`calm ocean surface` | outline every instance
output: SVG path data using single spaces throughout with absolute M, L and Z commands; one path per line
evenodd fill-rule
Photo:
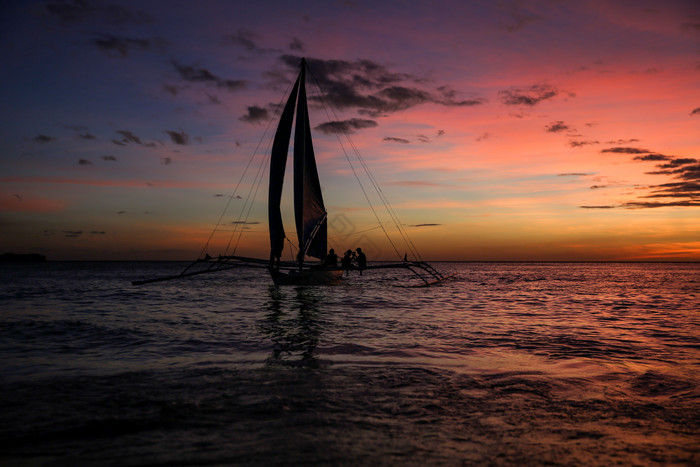
M 409 275 L 397 282 L 387 272 L 354 273 L 344 285 L 324 287 L 273 287 L 265 271 L 233 271 L 135 287 L 129 281 L 180 272 L 186 263 L 52 262 L 41 264 L 0 264 L 0 465 L 310 465 L 700 465 L 700 264 L 556 263 L 434 263 L 445 272 L 458 272 L 458 278 L 432 288 L 403 288 L 396 285 L 416 283 Z

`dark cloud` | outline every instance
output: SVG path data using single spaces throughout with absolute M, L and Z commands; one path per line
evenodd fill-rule
M 572 129 L 562 121 L 557 121 L 551 123 L 545 127 L 546 131 L 555 133 L 564 131 Z
M 569 146 L 573 148 L 577 148 L 586 146 L 587 145 L 591 145 L 600 144 L 599 141 L 586 141 L 576 140 L 573 140 L 569 141 Z
M 700 160 L 693 158 L 675 158 L 659 154 L 649 154 L 645 156 L 636 156 L 634 160 L 659 161 L 664 162 L 656 165 L 657 170 L 645 173 L 655 175 L 669 175 L 678 180 L 661 184 L 646 187 L 649 193 L 636 200 L 628 201 L 618 207 L 630 209 L 639 209 L 665 207 L 693 207 L 700 206 Z M 658 199 L 669 199 L 663 201 Z
M 118 211 L 117 214 L 121 215 L 126 213 L 126 211 L 121 210 L 123 211 Z
M 593 185 L 588 188 L 593 189 L 597 189 L 606 188 L 610 187 L 610 185 Z
M 122 142 L 132 142 L 140 145 L 142 143 L 139 137 L 133 134 L 132 132 L 124 130 L 120 130 L 116 132 L 120 134 L 123 136 Z
M 426 143 L 430 143 L 431 139 L 424 135 L 417 135 L 418 140 L 421 142 Z
M 106 155 L 101 157 L 101 159 L 105 161 L 117 161 L 117 159 L 115 156 L 110 155 Z
M 174 85 L 164 84 L 163 86 L 163 90 L 169 94 L 173 96 L 177 95 L 179 91 L 178 87 Z
M 197 68 L 193 66 L 183 65 L 173 61 L 172 64 L 180 75 L 182 79 L 189 82 L 211 84 L 231 91 L 246 88 L 246 80 L 235 80 L 225 79 L 215 75 L 207 69 L 201 68 Z
M 665 207 L 700 207 L 700 199 L 696 200 L 691 200 L 675 201 L 663 202 L 641 201 L 637 201 L 627 202 L 620 206 L 630 209 L 654 208 Z
M 661 154 L 645 154 L 647 155 L 640 156 L 636 156 L 632 159 L 634 160 L 639 161 L 662 161 L 671 159 L 669 156 Z
M 547 84 L 537 84 L 524 89 L 519 89 L 503 90 L 498 93 L 501 97 L 501 101 L 506 105 L 521 106 L 527 106 L 531 107 L 543 101 L 556 97 L 561 91 L 555 87 Z
M 326 122 L 317 126 L 315 129 L 327 134 L 333 134 L 337 133 L 346 134 L 350 134 L 356 132 L 354 131 L 378 126 L 377 122 L 373 120 L 350 118 L 352 119 L 341 121 L 334 121 Z
M 172 161 L 171 157 L 163 157 L 162 160 L 163 164 L 165 165 L 169 165 L 173 162 Z
M 610 148 L 602 149 L 600 153 L 606 153 L 627 154 L 648 154 L 652 152 L 646 149 L 637 148 L 631 147 L 614 147 Z
M 325 96 L 310 95 L 309 100 L 317 103 L 322 100 L 337 109 L 356 109 L 359 114 L 375 117 L 403 110 L 425 103 L 433 103 L 448 106 L 470 106 L 482 104 L 484 99 L 471 99 L 461 100 L 457 98 L 457 92 L 445 86 L 439 86 L 430 90 L 428 80 L 409 74 L 390 71 L 384 66 L 369 60 L 346 61 L 342 60 L 326 60 L 307 58 L 311 80 L 323 90 Z M 300 62 L 300 57 L 285 54 L 281 59 L 289 69 L 297 70 Z
M 136 39 L 106 34 L 102 34 L 91 41 L 95 45 L 108 56 L 112 58 L 124 58 L 128 56 L 131 51 L 138 50 L 147 50 L 151 48 L 153 44 L 153 41 L 149 39 Z
M 139 11 L 134 11 L 119 5 L 108 4 L 104 4 L 87 0 L 74 0 L 72 1 L 52 1 L 47 3 L 44 8 L 46 13 L 64 23 L 91 22 L 98 22 L 106 25 L 121 26 L 128 24 L 141 24 L 153 22 L 153 16 Z
M 39 143 L 48 143 L 52 141 L 56 140 L 56 138 L 42 134 L 40 134 L 31 139 L 33 140 L 32 141 Z
M 298 39 L 297 38 L 293 38 L 290 43 L 289 45 L 289 49 L 292 50 L 299 51 L 303 51 L 305 48 L 304 44 Z
M 631 139 L 622 139 L 607 141 L 604 143 L 607 144 L 624 145 L 629 144 L 635 142 L 639 142 L 639 139 L 633 138 Z
M 94 230 L 89 232 L 91 233 L 89 234 L 96 235 L 104 235 L 107 233 L 104 231 L 98 231 Z
M 662 175 L 673 175 L 677 178 L 685 180 L 700 180 L 700 164 L 687 165 L 687 164 L 674 165 L 673 167 L 664 167 L 669 164 L 661 164 L 656 166 L 661 170 L 651 172 L 647 172 L 647 174 Z
M 444 130 L 438 130 L 436 136 L 442 136 L 446 133 L 445 132 Z
M 146 143 L 141 141 L 141 139 L 130 131 L 124 130 L 120 130 L 116 132 L 122 136 L 121 140 L 112 139 L 111 141 L 115 144 L 122 146 L 132 143 L 146 147 L 156 147 L 156 144 L 152 142 Z
M 76 138 L 84 140 L 93 140 L 97 139 L 95 136 L 87 132 L 83 132 L 85 133 L 80 133 L 76 135 Z
M 612 209 L 617 207 L 619 206 L 611 205 L 591 205 L 587 206 L 586 205 L 582 206 L 579 206 L 579 208 L 586 209 Z
M 422 224 L 408 225 L 408 227 L 429 227 L 440 226 L 443 224 L 431 223 L 424 223 L 426 224 Z
M 64 230 L 60 232 L 63 233 L 65 237 L 72 238 L 78 237 L 83 234 L 83 231 L 81 230 L 74 231 L 70 230 Z
M 404 144 L 409 144 L 410 142 L 409 140 L 401 138 L 391 137 L 385 137 L 383 140 L 383 141 L 388 142 L 392 142 Z
M 178 145 L 187 145 L 189 142 L 189 135 L 182 130 L 178 132 L 176 131 L 166 130 L 172 141 L 174 143 Z
M 257 225 L 262 223 L 259 221 L 232 221 L 231 224 L 236 225 Z
M 78 164 L 81 165 L 92 165 L 94 164 L 90 161 L 86 159 L 82 159 L 82 158 L 78 160 Z
M 254 124 L 266 122 L 270 120 L 270 115 L 267 109 L 255 105 L 247 107 L 247 114 L 241 117 L 240 116 L 240 120 L 250 123 L 254 123 Z
M 669 157 L 669 162 L 665 164 L 660 164 L 656 166 L 660 169 L 674 169 L 684 165 L 698 163 L 698 159 L 688 158 L 676 158 L 670 159 Z
M 700 107 L 693 109 L 690 114 L 691 115 L 700 115 Z

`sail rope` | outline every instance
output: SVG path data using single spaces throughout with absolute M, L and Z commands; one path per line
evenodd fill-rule
M 268 121 L 264 131 L 255 148 L 233 192 L 230 196 L 214 228 L 210 234 L 199 256 L 200 257 L 205 256 L 213 237 L 219 229 L 221 222 L 228 210 L 251 166 L 256 157 L 260 154 L 260 148 L 265 140 L 268 139 L 268 144 L 262 160 L 256 175 L 247 195 L 230 236 L 225 250 L 223 254 L 226 255 L 237 232 L 239 234 L 233 249 L 234 255 L 241 240 L 243 231 L 246 225 L 260 186 L 264 177 L 264 170 L 270 158 L 270 149 L 272 141 L 266 137 L 281 111 L 285 98 L 293 84 L 293 80 L 288 86 L 276 107 L 271 117 Z
M 371 230 L 381 229 L 398 258 L 402 258 L 401 254 L 384 225 L 357 171 L 356 167 L 348 153 L 340 135 L 343 134 L 360 166 L 370 182 L 399 234 L 413 256 L 422 261 L 420 254 L 411 240 L 380 186 L 374 177 L 364 159 L 350 137 L 349 132 L 337 125 L 339 119 L 334 109 L 328 101 L 311 69 L 306 69 L 318 92 L 322 107 L 329 121 L 333 123 L 335 129 L 334 133 L 340 145 L 344 155 L 378 224 L 376 227 L 333 238 L 340 238 L 354 235 Z M 237 250 L 250 215 L 256 198 L 263 181 L 266 168 L 270 161 L 272 140 L 268 138 L 268 144 L 239 214 L 223 254 L 227 255 L 234 238 L 238 234 L 233 249 L 233 255 Z M 222 221 L 228 211 L 253 163 L 254 159 L 260 154 L 260 149 L 270 130 L 280 114 L 287 96 L 294 83 L 293 79 L 288 85 L 272 116 L 267 123 L 266 127 L 233 192 L 230 196 L 219 218 L 200 253 L 200 257 L 205 255 L 216 232 L 221 231 Z M 290 253 L 296 248 L 285 234 L 285 238 L 291 247 Z
M 369 168 L 355 145 L 350 137 L 348 132 L 335 123 L 339 120 L 334 109 L 327 100 L 312 70 L 308 70 L 314 84 L 319 91 L 320 100 L 324 111 L 329 121 L 333 124 L 336 136 L 346 159 L 376 219 L 390 244 L 399 258 L 402 257 L 391 237 L 385 228 L 366 191 L 364 186 L 346 149 L 339 135 L 342 133 L 345 137 L 360 165 L 370 181 L 378 195 L 383 205 L 399 234 L 402 238 L 407 247 L 418 260 L 422 261 L 420 254 L 403 227 L 396 214 L 380 186 L 372 174 Z M 332 114 L 333 118 L 331 118 L 328 108 Z

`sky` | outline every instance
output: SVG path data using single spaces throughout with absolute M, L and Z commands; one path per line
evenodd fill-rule
M 205 253 L 268 257 L 266 155 L 279 108 L 303 56 L 308 60 L 310 116 L 319 171 L 329 222 L 329 244 L 339 251 L 363 246 L 370 259 L 393 259 L 412 249 L 394 231 L 400 225 L 423 260 L 487 261 L 700 261 L 700 3 L 688 0 L 572 1 L 353 1 L 123 1 L 3 1 L 0 18 L 0 252 L 42 253 L 50 260 L 190 260 Z M 390 217 L 362 166 L 367 168 L 396 217 Z M 320 87 L 331 110 L 320 106 Z M 329 129 L 343 127 L 347 137 Z

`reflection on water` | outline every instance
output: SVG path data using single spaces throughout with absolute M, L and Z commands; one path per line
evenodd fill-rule
M 339 287 L 271 287 L 267 271 L 231 271 L 143 288 L 129 286 L 132 278 L 172 274 L 173 265 L 156 263 L 51 263 L 0 267 L 0 465 L 171 465 L 175 464 L 270 465 L 698 465 L 700 440 L 700 312 L 700 264 L 446 263 L 439 268 L 458 273 L 458 278 L 427 289 L 397 287 L 414 280 L 384 273 L 351 275 Z
M 266 306 L 267 312 L 259 328 L 260 332 L 274 343 L 271 356 L 267 360 L 267 364 L 280 364 L 294 366 L 314 367 L 318 365 L 318 360 L 314 355 L 321 333 L 321 327 L 319 321 L 319 303 L 322 299 L 321 292 L 318 288 L 304 287 L 286 288 L 275 286 L 268 287 L 269 299 Z

